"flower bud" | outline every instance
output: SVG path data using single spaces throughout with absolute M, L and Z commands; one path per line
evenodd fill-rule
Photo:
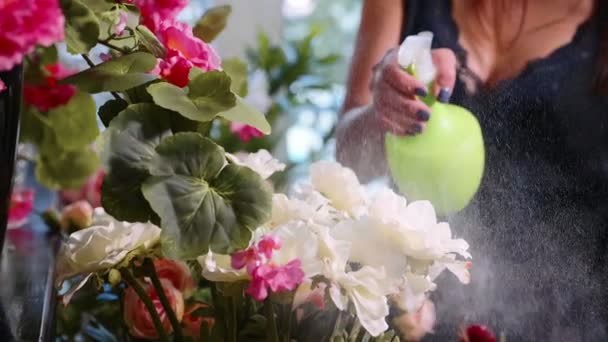
M 108 275 L 108 280 L 111 285 L 114 286 L 118 285 L 122 280 L 122 279 L 121 275 L 119 271 L 115 269 L 111 269 Z
M 89 203 L 85 201 L 79 201 L 65 207 L 62 212 L 61 223 L 61 228 L 69 232 L 75 231 L 90 226 L 92 222 L 93 209 Z

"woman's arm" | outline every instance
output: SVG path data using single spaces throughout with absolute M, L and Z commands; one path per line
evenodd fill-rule
M 338 161 L 354 170 L 363 181 L 386 174 L 386 164 L 383 139 L 385 131 L 377 119 L 371 106 L 372 98 L 371 85 L 374 65 L 379 63 L 388 50 L 398 45 L 403 22 L 404 6 L 404 0 L 364 0 L 361 21 L 357 39 L 355 52 L 351 64 L 347 90 L 343 111 L 338 122 L 337 133 L 337 157 Z

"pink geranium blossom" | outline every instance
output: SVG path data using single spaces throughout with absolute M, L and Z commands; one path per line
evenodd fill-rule
M 32 213 L 34 206 L 34 193 L 32 189 L 26 189 L 22 190 L 17 190 L 12 192 L 11 199 L 9 209 L 9 214 L 8 223 L 9 227 L 17 227 L 23 224 L 27 221 L 28 216 Z
M 252 279 L 249 286 L 246 290 L 246 292 L 258 301 L 262 301 L 266 299 L 268 294 L 268 289 L 272 290 L 272 292 L 282 292 L 294 290 L 304 279 L 305 274 L 301 268 L 301 262 L 299 259 L 295 259 L 284 265 L 280 266 L 270 263 L 257 267 L 251 275 Z
M 168 259 L 157 259 L 153 261 L 157 275 L 161 279 L 168 279 L 173 285 L 176 288 L 184 294 L 184 297 L 188 297 L 194 291 L 195 285 L 190 271 L 188 267 L 184 262 Z
M 9 70 L 22 61 L 25 55 L 30 53 L 35 49 L 36 45 L 49 46 L 64 39 L 64 17 L 60 7 L 58 0 L 4 0 L 0 2 L 0 71 Z
M 0 78 L 0 93 L 4 91 L 7 88 L 3 81 Z
M 154 72 L 169 82 L 178 86 L 183 87 L 187 85 L 188 81 L 189 73 L 192 67 L 197 67 L 204 71 L 218 70 L 221 65 L 221 61 L 215 50 L 209 45 L 198 38 L 193 36 L 192 29 L 189 25 L 173 20 L 167 20 L 160 23 L 157 30 L 158 38 L 165 47 L 167 51 L 166 56 L 160 60 Z
M 246 293 L 259 301 L 263 301 L 268 295 L 269 288 L 273 292 L 293 291 L 304 279 L 305 275 L 301 267 L 301 261 L 295 258 L 284 265 L 278 265 L 271 260 L 274 250 L 279 250 L 282 246 L 281 241 L 276 237 L 269 235 L 262 237 L 258 243 L 245 250 L 233 254 L 231 260 L 231 266 L 235 269 L 247 268 L 247 272 L 251 277 Z
M 73 71 L 65 68 L 60 63 L 43 66 L 45 67 L 43 68 L 47 75 L 44 83 L 40 85 L 24 84 L 24 98 L 27 103 L 35 107 L 41 111 L 45 112 L 49 110 L 66 104 L 76 94 L 76 87 L 72 85 L 60 85 L 56 82 L 74 73 Z
M 252 126 L 236 122 L 232 122 L 230 125 L 230 129 L 232 133 L 236 134 L 243 143 L 247 143 L 254 138 L 259 138 L 264 136 L 264 133 Z
M 140 8 L 142 24 L 146 25 L 151 31 L 155 32 L 158 27 L 159 23 L 165 20 L 173 20 L 188 4 L 188 0 L 135 0 L 135 4 Z
M 122 35 L 127 25 L 128 14 L 126 13 L 127 12 L 121 11 L 118 16 L 115 22 L 114 29 L 114 33 L 118 36 Z

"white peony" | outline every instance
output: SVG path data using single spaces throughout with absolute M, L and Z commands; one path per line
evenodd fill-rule
M 276 159 L 266 150 L 259 150 L 258 152 L 252 153 L 240 153 L 236 155 L 226 154 L 229 159 L 236 164 L 239 165 L 248 167 L 260 175 L 263 179 L 267 179 L 275 173 L 285 169 L 286 165 Z
M 364 188 L 359 182 L 354 172 L 350 169 L 344 167 L 338 163 L 329 161 L 322 161 L 312 164 L 310 169 L 311 181 L 313 188 L 329 199 L 330 203 L 337 209 L 345 212 L 355 217 L 362 215 L 365 211 L 365 207 L 367 203 L 367 196 Z
M 147 250 L 154 248 L 160 241 L 160 228 L 150 223 L 134 223 L 120 222 L 115 220 L 101 211 L 97 210 L 94 222 L 100 224 L 72 233 L 66 242 L 62 245 L 58 259 L 58 279 L 62 280 L 78 274 L 92 273 L 109 269 L 120 263 L 129 253 L 138 249 Z

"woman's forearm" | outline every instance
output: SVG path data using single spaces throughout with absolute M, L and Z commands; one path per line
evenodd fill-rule
M 387 167 L 384 146 L 384 132 L 380 124 L 374 115 L 372 106 L 363 106 L 354 108 L 344 113 L 338 123 L 336 133 L 336 155 L 339 162 L 352 169 L 356 172 L 361 181 L 366 182 L 374 178 L 383 176 L 387 174 Z

